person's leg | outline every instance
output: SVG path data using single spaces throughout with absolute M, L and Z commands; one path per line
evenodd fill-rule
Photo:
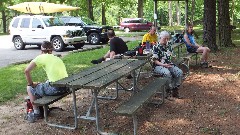
M 165 78 L 167 79 L 168 87 L 167 89 L 172 89 L 173 88 L 172 81 L 172 76 L 169 70 L 167 70 L 169 69 L 162 66 L 156 66 L 154 70 L 155 73 L 159 74 Z
M 182 82 L 182 78 L 183 74 L 182 70 L 176 66 L 171 67 L 173 68 L 169 68 L 169 70 L 171 73 L 173 77 L 172 79 L 173 81 L 173 87 L 179 87 L 180 86 Z
M 173 67 L 169 69 L 173 77 L 172 80 L 173 83 L 172 96 L 176 98 L 180 98 L 178 90 L 179 90 L 179 86 L 181 85 L 182 81 L 182 77 L 183 73 L 181 69 L 180 69 L 176 66 Z
M 105 59 L 110 57 L 110 49 L 104 56 L 96 60 L 92 60 L 91 63 L 96 64 L 98 64 L 102 62 L 103 61 L 105 61 Z
M 38 98 L 43 96 L 44 94 L 44 84 L 46 83 L 39 83 L 38 85 L 33 88 L 34 87 L 28 86 L 27 87 L 27 92 L 31 102 L 33 106 L 34 114 L 41 116 L 40 115 L 40 111 L 39 107 L 33 104 L 33 100 L 34 101 Z
M 31 102 L 34 110 L 39 110 L 37 106 L 33 104 L 33 100 L 34 101 L 37 99 L 36 96 L 33 95 L 31 91 L 32 87 L 31 89 L 31 86 L 27 86 L 27 92 Z
M 106 58 L 110 58 L 110 49 L 104 56 L 103 58 L 106 59 Z
M 207 62 L 208 58 L 208 57 L 210 50 L 208 47 L 199 47 L 196 52 L 201 53 L 202 53 L 201 61 L 203 62 Z

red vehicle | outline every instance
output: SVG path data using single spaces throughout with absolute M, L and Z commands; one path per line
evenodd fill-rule
M 125 32 L 134 31 L 149 30 L 150 28 L 153 24 L 145 19 L 141 18 L 123 18 L 120 24 L 120 30 L 124 30 Z

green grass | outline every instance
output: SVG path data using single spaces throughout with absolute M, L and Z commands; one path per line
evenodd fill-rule
M 0 69 L 0 75 L 1 73 L 0 82 L 0 102 L 1 104 L 7 101 L 15 98 L 17 94 L 26 94 L 27 96 L 26 90 L 26 86 L 27 84 L 24 73 L 24 69 L 26 68 L 27 64 L 22 64 L 18 65 L 12 65 L 7 67 L 1 68 Z M 109 47 L 99 49 L 82 52 L 70 54 L 62 58 L 66 66 L 68 74 L 70 75 L 77 72 L 92 66 L 91 60 L 99 58 L 103 56 L 109 49 Z M 32 77 L 33 81 L 38 82 L 44 82 L 47 78 L 45 73 L 43 69 L 39 68 L 36 68 L 32 73 Z M 139 41 L 135 41 L 133 42 L 129 42 L 128 45 L 129 49 L 131 49 L 136 46 L 138 45 Z

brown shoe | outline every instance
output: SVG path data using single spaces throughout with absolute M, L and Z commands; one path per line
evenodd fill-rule
M 178 93 L 179 88 L 177 87 L 175 87 L 172 91 L 172 97 L 180 99 L 181 99 L 183 98 L 179 96 L 179 91 Z

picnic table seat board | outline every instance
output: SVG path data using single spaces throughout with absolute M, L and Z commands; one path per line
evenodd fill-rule
M 65 97 L 71 93 L 69 92 L 67 92 L 61 95 L 51 96 L 45 96 L 36 100 L 32 103 L 34 103 L 34 105 L 40 106 L 49 105 Z
M 153 96 L 153 95 L 159 91 L 162 91 L 163 95 L 164 93 L 164 87 L 166 83 L 166 79 L 162 78 L 155 78 L 153 81 L 148 84 L 143 89 L 136 93 L 131 96 L 130 99 L 125 102 L 118 107 L 115 111 L 115 113 L 123 115 L 131 116 L 136 113 L 136 112 L 145 102 L 149 100 L 149 98 Z
M 147 102 L 152 96 L 159 92 L 161 92 L 163 102 L 162 100 L 162 104 L 164 101 L 165 96 L 164 95 L 165 93 L 165 89 L 166 79 L 162 78 L 156 78 L 141 90 L 137 93 L 136 93 L 130 97 L 130 99 L 125 102 L 118 107 L 115 111 L 116 114 L 127 116 L 132 116 L 133 119 L 134 135 L 138 134 L 137 133 L 137 121 L 136 114 L 139 108 L 140 109 L 143 105 L 143 104 Z

